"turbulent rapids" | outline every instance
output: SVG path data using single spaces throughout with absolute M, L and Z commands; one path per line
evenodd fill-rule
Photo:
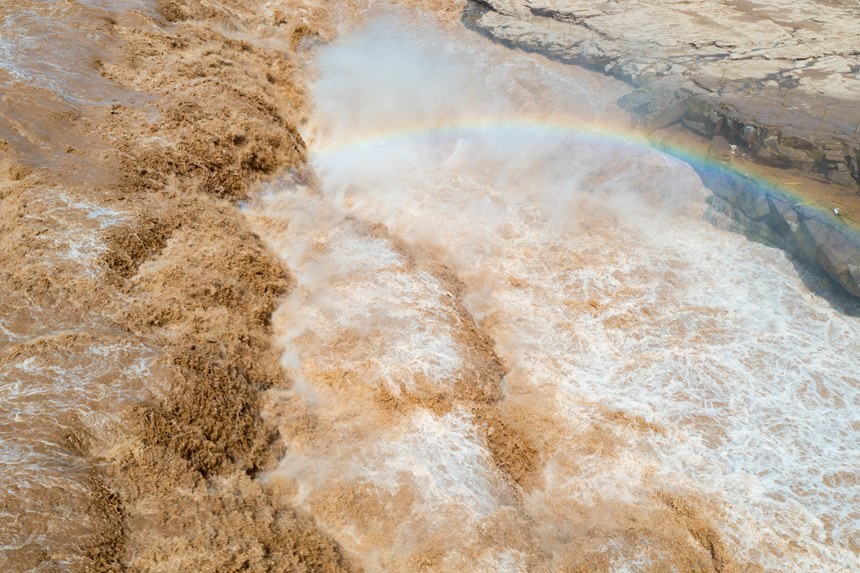
M 114 107 L 139 105 L 147 143 L 122 150 L 140 180 L 103 175 L 137 197 L 37 184 L 2 196 L 4 209 L 36 209 L 54 248 L 49 270 L 70 280 L 59 292 L 70 304 L 50 306 L 54 290 L 28 300 L 2 299 L 0 408 L 0 569 L 11 570 L 265 571 L 470 572 L 850 571 L 860 569 L 860 304 L 774 250 L 707 222 L 722 220 L 706 203 L 709 193 L 691 167 L 642 143 L 615 102 L 626 87 L 599 74 L 510 50 L 428 12 L 350 10 L 332 19 L 330 42 L 297 28 L 289 37 L 262 34 L 262 23 L 225 28 L 231 39 L 191 45 L 193 57 L 235 61 L 218 86 L 243 81 L 251 103 L 202 92 L 245 123 L 189 111 L 189 102 L 148 109 L 158 86 L 136 71 L 109 67 Z M 278 97 L 269 90 L 291 74 L 308 77 L 308 92 L 292 91 L 308 155 L 284 122 L 263 133 Z M 296 39 L 295 71 L 263 75 L 260 91 L 234 65 L 266 67 L 266 48 Z M 189 118 L 201 123 L 235 152 L 188 143 Z M 147 28 L 125 39 L 148 38 L 135 66 L 144 66 L 158 46 L 160 30 Z M 205 176 L 204 161 L 232 170 L 222 179 Z M 202 71 L 190 70 L 181 85 L 198 87 Z M 185 27 L 198 35 L 209 29 L 189 19 Z M 9 293 L 26 281 L 8 273 Z M 160 169 L 175 170 L 150 188 Z
M 612 86 L 585 73 L 562 72 L 526 56 L 502 54 L 474 39 L 393 18 L 384 18 L 319 50 L 313 91 L 315 114 L 307 135 L 318 182 L 275 182 L 250 208 L 262 235 L 296 275 L 299 285 L 275 315 L 275 328 L 285 349 L 282 362 L 295 383 L 293 391 L 272 393 L 268 408 L 288 439 L 287 454 L 266 479 L 283 487 L 371 571 L 408 570 L 423 561 L 440 570 L 518 571 L 545 565 L 551 570 L 602 563 L 618 570 L 693 568 L 712 558 L 760 563 L 770 569 L 849 566 L 857 480 L 845 447 L 853 439 L 860 325 L 808 294 L 784 255 L 702 223 L 705 193 L 691 169 L 652 150 L 551 129 L 561 120 L 613 122 Z M 454 125 L 475 115 L 492 118 L 470 129 L 411 129 L 412 125 Z M 543 114 L 546 126 L 515 127 L 526 114 Z

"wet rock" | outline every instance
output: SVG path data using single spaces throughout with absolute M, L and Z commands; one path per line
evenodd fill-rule
M 840 223 L 835 224 L 819 215 L 800 219 L 801 230 L 808 236 L 808 248 L 815 250 L 810 254 L 819 265 L 832 277 L 849 292 L 856 296 L 860 296 L 860 238 L 846 226 Z
M 697 168 L 716 196 L 711 205 L 722 222 L 756 239 L 782 247 L 823 270 L 848 291 L 858 296 L 857 278 L 860 256 L 854 218 L 860 216 L 860 104 L 860 82 L 856 81 L 856 30 L 860 23 L 860 13 L 848 13 L 839 5 L 809 5 L 780 0 L 752 4 L 721 1 L 695 5 L 644 0 L 616 3 L 588 0 L 469 0 L 463 19 L 467 25 L 502 42 L 566 62 L 597 68 L 630 83 L 635 89 L 618 101 L 647 132 L 678 124 L 709 141 L 709 156 L 727 164 L 738 157 L 792 172 L 792 178 L 802 177 L 844 188 L 839 204 L 833 202 L 836 192 L 820 192 L 813 183 L 798 190 L 817 206 L 817 216 L 801 216 L 794 205 L 734 170 Z M 827 218 L 826 214 L 841 208 L 840 215 Z
M 665 128 L 678 122 L 685 116 L 687 95 L 664 81 L 645 88 L 639 89 L 621 98 L 618 103 L 624 108 L 630 111 L 638 118 L 642 127 L 649 131 Z
M 718 196 L 725 200 L 739 210 L 750 220 L 757 221 L 763 218 L 770 213 L 770 205 L 768 204 L 766 192 L 756 181 L 738 172 L 720 168 L 708 168 L 700 171 L 704 181 L 714 192 Z
M 737 146 L 731 143 L 722 136 L 716 136 L 711 139 L 708 152 L 709 156 L 724 162 L 727 162 L 734 159 L 737 148 Z
M 801 228 L 799 215 L 790 201 L 771 195 L 767 198 L 769 203 L 771 213 L 770 224 L 776 228 L 776 232 L 790 243 L 800 244 L 800 236 Z

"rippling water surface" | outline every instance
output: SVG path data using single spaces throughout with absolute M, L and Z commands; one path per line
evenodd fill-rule
M 140 398 L 158 353 L 144 344 L 136 343 L 106 317 L 88 311 L 82 292 L 95 292 L 104 275 L 97 260 L 107 250 L 103 234 L 127 219 L 125 214 L 78 197 L 63 184 L 39 182 L 7 197 L 5 188 L 0 191 L 3 289 L 0 293 L 0 571 L 71 571 L 81 568 L 82 546 L 101 525 L 92 512 L 93 463 L 84 456 L 90 445 L 102 442 L 124 407 Z M 86 7 L 67 2 L 5 3 L 0 8 L 0 131 L 4 151 L 16 151 L 15 161 L 30 167 L 43 167 L 58 180 L 86 182 L 105 180 L 104 168 L 99 162 L 76 153 L 81 148 L 97 156 L 100 143 L 83 136 L 75 123 L 92 111 L 116 103 L 130 104 L 132 94 L 100 75 L 98 60 L 110 57 L 118 47 L 105 32 L 104 3 L 90 2 Z M 114 2 L 114 10 L 141 9 L 149 2 Z M 0 157 L 0 165 L 6 170 L 5 157 Z

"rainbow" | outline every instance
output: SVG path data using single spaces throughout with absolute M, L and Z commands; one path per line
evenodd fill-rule
M 311 146 L 311 155 L 323 157 L 378 146 L 431 138 L 448 138 L 481 135 L 502 135 L 513 138 L 527 135 L 561 139 L 570 139 L 604 145 L 613 144 L 634 149 L 655 149 L 688 163 L 701 175 L 710 172 L 722 173 L 743 179 L 759 187 L 761 192 L 785 200 L 796 206 L 804 206 L 806 213 L 841 222 L 860 235 L 860 222 L 837 216 L 832 205 L 825 205 L 811 195 L 802 193 L 805 185 L 813 183 L 797 178 L 792 179 L 778 176 L 777 171 L 748 162 L 737 161 L 728 163 L 708 154 L 707 145 L 703 143 L 697 146 L 686 139 L 670 136 L 657 139 L 635 128 L 614 126 L 604 123 L 596 123 L 565 116 L 543 117 L 519 115 L 515 117 L 482 116 L 462 117 L 454 120 L 410 123 L 392 128 L 365 131 L 324 146 Z

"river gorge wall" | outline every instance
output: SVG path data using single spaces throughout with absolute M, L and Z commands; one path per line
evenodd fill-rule
M 708 2 L 697 4 L 693 14 L 689 5 L 644 1 L 623 4 L 604 2 L 570 2 L 547 0 L 470 0 L 463 14 L 464 23 L 504 43 L 566 62 L 594 68 L 626 81 L 634 89 L 618 103 L 629 111 L 638 127 L 650 133 L 660 147 L 689 161 L 714 193 L 712 218 L 755 239 L 782 248 L 814 268 L 821 269 L 851 295 L 860 296 L 860 118 L 859 55 L 851 40 L 858 12 L 843 5 L 798 7 L 782 2 Z

